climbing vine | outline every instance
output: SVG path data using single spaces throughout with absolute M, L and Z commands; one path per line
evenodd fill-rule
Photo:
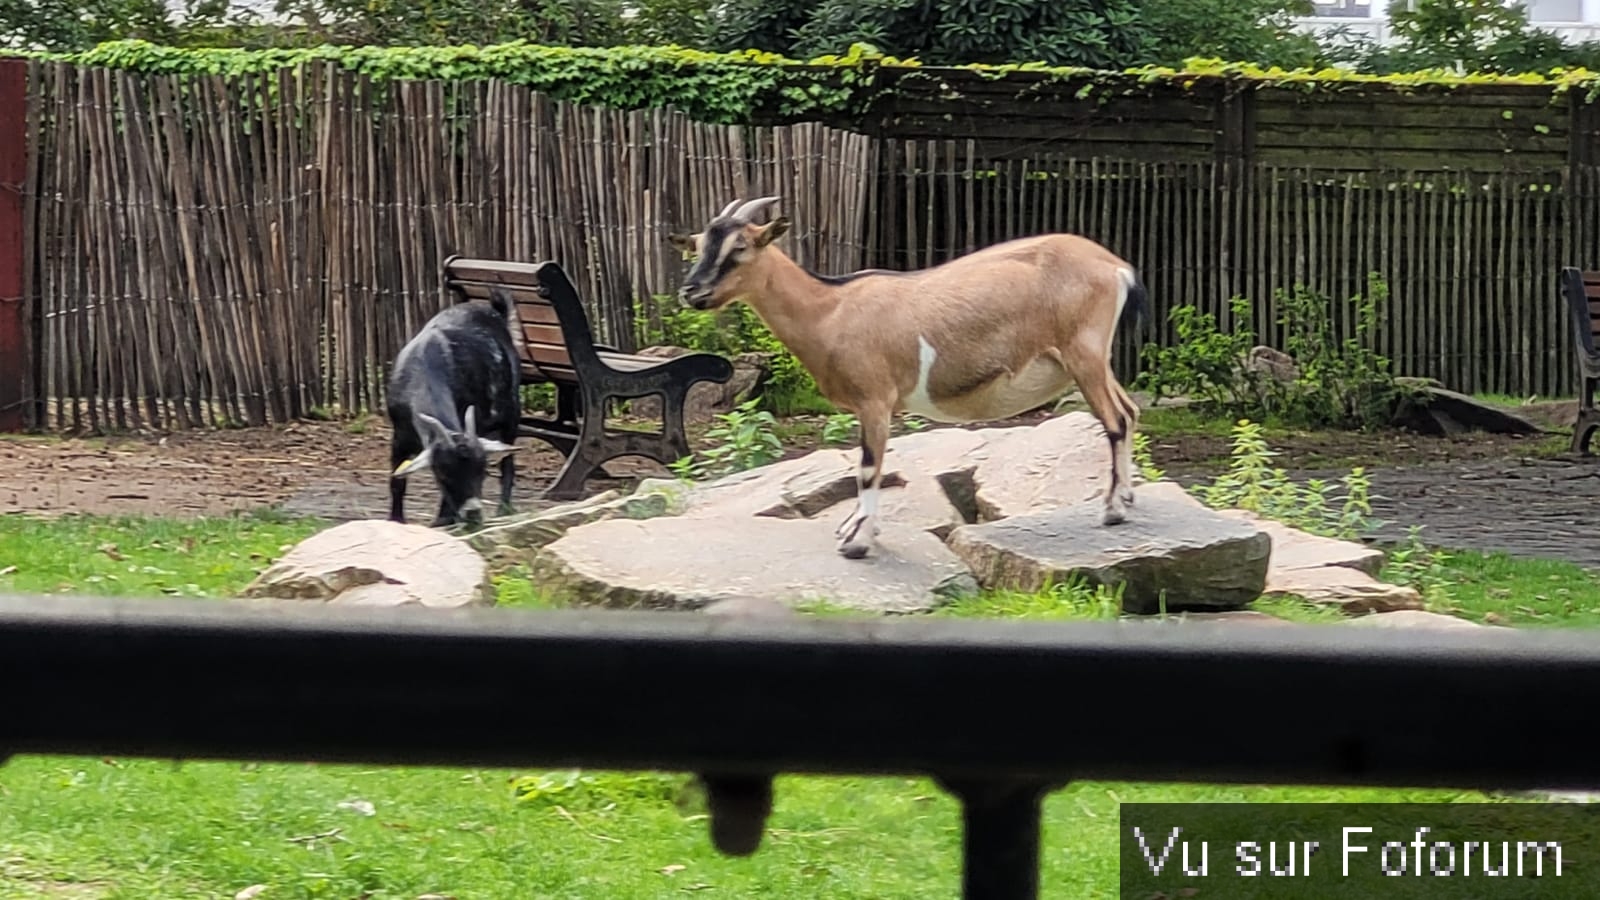
M 1182 68 L 1146 67 L 1115 72 L 1034 63 L 926 68 L 918 60 L 889 57 L 858 43 L 848 53 L 798 60 L 758 51 L 716 53 L 675 47 L 632 46 L 604 48 L 545 46 L 519 42 L 487 46 L 344 47 L 332 46 L 287 49 L 177 48 L 140 41 L 118 41 L 77 53 L 33 53 L 36 58 L 156 74 L 233 76 L 264 73 L 322 60 L 382 83 L 393 80 L 498 80 L 524 85 L 563 101 L 628 109 L 673 106 L 701 121 L 724 123 L 846 115 L 867 110 L 880 95 L 910 86 L 908 79 L 946 100 L 962 97 L 953 73 L 967 71 L 987 80 L 1003 81 L 1017 75 L 1018 96 L 1038 95 L 1054 89 L 1084 99 L 1142 94 L 1156 87 L 1191 89 L 1221 80 L 1247 88 L 1279 87 L 1314 92 L 1385 85 L 1414 90 L 1446 90 L 1478 84 L 1551 86 L 1554 102 L 1575 86 L 1585 90 L 1590 101 L 1600 98 L 1600 73 L 1577 69 L 1518 74 L 1460 74 L 1442 69 L 1395 75 L 1370 75 L 1339 68 L 1291 70 L 1211 59 L 1189 59 Z

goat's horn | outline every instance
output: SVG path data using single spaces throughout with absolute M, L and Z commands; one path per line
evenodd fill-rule
M 768 196 L 749 201 L 742 205 L 733 214 L 733 218 L 740 221 L 749 221 L 758 212 L 769 206 L 778 202 L 782 199 L 777 196 Z
M 729 203 L 718 215 L 716 218 L 720 218 L 728 216 L 732 211 L 740 205 L 741 201 L 740 199 L 736 198 Z

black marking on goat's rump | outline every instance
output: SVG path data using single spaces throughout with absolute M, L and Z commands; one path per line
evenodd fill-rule
M 1127 294 L 1118 324 L 1119 327 L 1126 327 L 1135 320 L 1143 326 L 1142 332 L 1148 334 L 1150 321 L 1148 291 L 1138 272 L 1134 271 L 1132 280 L 1127 289 Z

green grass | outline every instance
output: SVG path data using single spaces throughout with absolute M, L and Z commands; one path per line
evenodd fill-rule
M 1532 627 L 1600 627 L 1600 576 L 1582 567 L 1558 560 L 1514 558 L 1502 553 L 1487 554 L 1473 551 L 1449 551 L 1449 557 L 1440 568 L 1439 575 L 1447 581 L 1448 602 L 1434 609 L 1474 621 Z
M 89 594 L 221 596 L 241 588 L 281 552 L 327 524 L 317 521 L 259 513 L 185 520 L 138 517 L 109 517 L 70 515 L 49 519 L 15 515 L 0 516 L 0 573 L 0 592 L 45 593 L 64 591 Z
M 703 799 L 690 776 L 679 774 L 272 764 L 23 756 L 0 767 L 0 898 L 230 898 L 249 885 L 267 885 L 258 900 L 322 898 L 385 900 L 433 895 L 460 898 L 667 898 L 684 896 L 927 899 L 958 895 L 961 837 L 959 805 L 927 778 L 782 776 L 762 847 L 752 858 L 723 858 L 709 844 Z M 0 580 L 0 590 L 230 594 L 318 523 L 259 515 L 193 520 L 0 517 L 0 567 L 18 566 Z M 1042 898 L 1113 898 L 1118 884 L 1118 802 L 1456 801 L 1494 799 L 1477 792 L 1077 782 L 1049 796 L 1044 805 Z M 1600 583 L 1576 567 L 1459 553 L 1441 567 L 1464 613 L 1536 624 L 1581 624 L 1600 620 Z M 1038 593 L 992 592 L 950 604 L 938 615 L 1100 620 L 1116 615 L 1115 595 L 1066 585 Z M 533 586 L 522 569 L 498 577 L 500 603 L 529 610 L 561 605 Z M 1262 611 L 1306 621 L 1338 619 L 1326 610 L 1291 600 L 1263 600 Z M 539 693 L 581 685 L 528 685 L 528 705 L 506 714 L 539 715 Z M 1041 714 L 1071 715 L 1071 697 L 1041 704 Z M 812 615 L 853 615 L 828 603 L 812 603 L 803 610 Z M 694 727 L 693 686 L 685 686 L 685 727 Z

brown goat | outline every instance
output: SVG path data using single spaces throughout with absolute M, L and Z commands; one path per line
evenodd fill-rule
M 804 270 L 773 244 L 791 224 L 784 216 L 758 226 L 752 216 L 780 199 L 767 197 L 743 203 L 735 199 L 698 234 L 670 234 L 672 245 L 698 256 L 678 295 L 691 308 L 709 311 L 743 299 L 813 376 L 821 393 L 837 407 L 856 413 L 863 433 L 856 509 L 837 529 L 840 553 L 851 559 L 864 557 L 875 543 L 882 466 L 893 415 L 902 411 L 945 423 L 981 422 L 1014 416 L 1057 400 L 1076 384 L 1108 435 L 1112 462 L 1102 521 L 1109 526 L 1123 522 L 1133 501 L 1131 440 L 1140 411 L 1113 374 L 1110 358 L 1116 328 L 1124 319 L 1143 312 L 1146 291 L 1133 267 L 1098 243 L 1077 235 L 1048 234 L 1002 242 L 921 271 L 868 270 L 841 276 L 822 276 Z

